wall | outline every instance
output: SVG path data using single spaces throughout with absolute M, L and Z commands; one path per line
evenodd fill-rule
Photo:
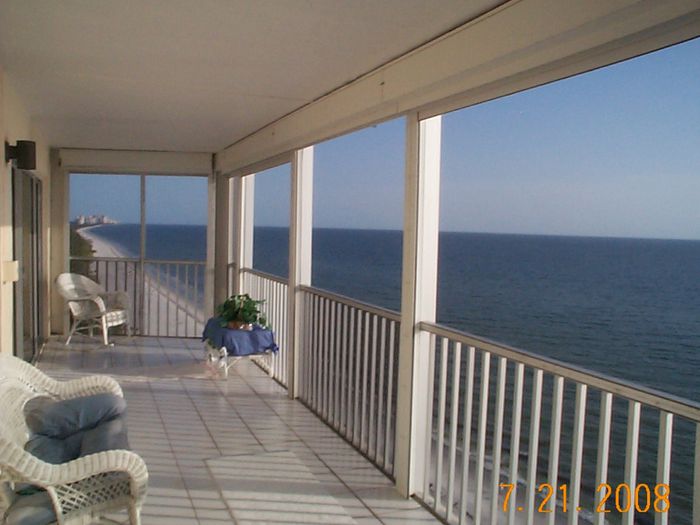
M 43 234 L 45 254 L 49 252 L 50 240 L 48 222 L 50 211 L 49 148 L 40 131 L 32 126 L 30 116 L 17 91 L 13 88 L 11 80 L 1 67 L 0 70 L 0 132 L 3 142 L 13 144 L 18 140 L 32 140 L 36 142 L 37 161 L 36 174 L 42 179 L 43 189 Z M 11 185 L 11 164 L 4 162 L 4 144 L 0 153 L 2 160 L 0 167 L 0 261 L 10 261 L 14 259 L 13 248 Z M 12 353 L 14 341 L 13 300 L 13 283 L 0 283 L 0 353 Z M 40 286 L 42 304 L 47 305 L 50 288 L 48 280 L 48 257 L 43 258 L 44 279 Z M 45 314 L 43 327 L 44 333 L 48 335 L 49 318 Z

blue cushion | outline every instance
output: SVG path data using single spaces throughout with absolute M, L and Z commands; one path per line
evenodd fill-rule
M 6 511 L 3 523 L 7 525 L 46 525 L 56 521 L 56 516 L 48 493 L 42 491 L 30 495 L 22 496 L 18 496 L 17 498 Z
M 93 429 L 88 430 L 83 432 L 79 455 L 83 456 L 103 451 L 122 449 L 129 449 L 126 418 L 120 416 L 109 421 L 102 423 Z
M 25 450 L 43 461 L 54 464 L 61 464 L 75 459 L 80 456 L 81 447 L 83 436 L 83 432 L 78 432 L 66 438 L 56 438 L 39 434 L 31 437 L 25 445 Z
M 112 394 L 105 393 L 54 402 L 48 402 L 41 400 L 36 402 L 30 401 L 25 408 L 25 416 L 27 425 L 33 433 L 56 438 L 65 438 L 83 430 L 87 430 L 95 427 L 102 422 L 111 420 L 125 412 L 127 404 L 123 398 Z

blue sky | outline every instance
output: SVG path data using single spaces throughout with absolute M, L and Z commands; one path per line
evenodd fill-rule
M 140 177 L 131 175 L 71 175 L 70 212 L 71 219 L 80 214 L 86 215 L 103 214 L 124 223 L 140 223 Z M 207 224 L 207 179 L 200 177 L 181 177 L 147 176 L 146 181 L 146 198 L 147 222 L 154 224 Z
M 442 136 L 441 229 L 455 231 L 700 239 L 700 45 L 699 39 L 609 67 L 444 115 Z M 315 149 L 314 227 L 401 229 L 403 194 L 404 119 L 398 119 L 319 144 Z M 149 223 L 203 223 L 206 217 L 206 182 L 185 178 L 174 183 L 154 177 L 149 178 Z M 138 221 L 138 179 L 133 184 L 99 176 L 100 183 L 76 176 L 70 213 L 105 213 L 125 222 Z M 256 225 L 288 225 L 289 165 L 259 174 L 256 178 Z

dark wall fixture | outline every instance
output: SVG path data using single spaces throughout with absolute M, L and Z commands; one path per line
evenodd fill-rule
M 34 141 L 18 140 L 15 146 L 11 146 L 9 143 L 5 142 L 5 161 L 8 162 L 12 160 L 16 161 L 15 165 L 18 169 L 33 170 L 36 168 L 36 146 Z

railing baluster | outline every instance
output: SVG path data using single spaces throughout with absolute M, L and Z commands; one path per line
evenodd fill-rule
M 700 524 L 700 422 L 695 424 L 695 445 L 693 471 L 694 471 L 693 478 L 693 486 L 692 490 L 693 494 L 693 504 L 692 509 L 693 517 L 693 525 L 697 525 Z
M 393 450 L 394 437 L 393 430 L 393 393 L 395 338 L 396 322 L 390 321 L 389 326 L 388 369 L 387 402 L 385 430 L 384 468 L 387 470 L 389 465 L 392 465 L 391 471 L 393 471 L 393 457 L 390 458 L 390 450 Z
M 175 335 L 180 337 L 180 318 L 181 306 L 180 302 L 181 294 L 180 269 L 182 265 L 180 264 L 176 264 L 176 302 L 176 331 Z
M 430 497 L 430 484 L 432 457 L 433 411 L 434 395 L 434 378 L 435 358 L 436 336 L 431 334 L 429 345 L 429 357 L 427 395 L 427 410 L 425 434 L 425 448 L 423 460 L 424 461 L 423 476 L 423 500 L 428 504 Z
M 673 414 L 661 410 L 659 417 L 659 440 L 657 462 L 657 469 L 656 484 L 664 484 L 670 487 L 671 454 L 673 433 Z M 664 512 L 655 512 L 655 525 L 668 525 L 668 511 Z
M 461 344 L 455 343 L 453 350 L 453 364 L 451 388 L 451 399 L 449 449 L 448 480 L 446 510 L 445 516 L 448 522 L 450 521 L 454 504 L 455 476 L 457 441 L 459 406 L 460 380 L 461 370 Z
M 629 511 L 623 514 L 622 525 L 635 525 L 634 517 L 635 513 L 634 502 L 634 495 L 636 487 L 636 481 L 639 443 L 639 432 L 641 407 L 640 403 L 634 401 L 630 401 L 628 411 L 625 464 L 625 474 L 624 478 L 630 489 Z
M 157 277 L 156 285 L 155 287 L 157 307 L 157 336 L 161 336 L 161 308 L 162 304 L 161 287 L 161 264 L 155 264 Z
M 376 447 L 376 459 L 378 464 L 384 464 L 384 447 L 385 443 L 383 442 L 385 417 L 384 419 L 383 415 L 386 409 L 385 404 L 385 397 L 384 393 L 385 381 L 385 365 L 386 343 L 386 318 L 381 317 L 380 343 L 379 372 L 378 401 L 377 406 L 377 432 L 375 437 Z
M 318 362 L 319 364 L 320 342 L 321 327 L 320 318 L 320 310 L 321 298 L 316 295 L 313 296 L 314 306 L 314 318 L 313 341 L 311 348 L 312 369 L 311 382 L 313 395 L 311 399 L 311 405 L 316 412 L 319 412 L 319 386 L 321 382 L 320 380 Z
M 532 525 L 534 521 L 535 505 L 535 494 L 537 475 L 541 406 L 542 391 L 543 371 L 536 368 L 533 372 L 533 380 L 530 428 L 528 459 L 527 484 L 526 498 L 527 506 L 527 524 Z
M 449 342 L 447 338 L 442 338 L 441 342 L 440 363 L 440 376 L 438 398 L 438 434 L 436 452 L 435 500 L 434 507 L 435 511 L 440 515 L 440 507 L 442 491 L 442 485 L 444 450 L 445 422 L 447 379 L 447 366 L 448 348 Z
M 200 266 L 195 264 L 194 269 L 194 298 L 195 298 L 193 307 L 195 312 L 203 305 L 203 301 L 200 301 L 199 282 L 199 272 Z M 194 331 L 196 335 L 200 330 L 197 324 L 197 315 L 193 313 L 193 319 Z
M 520 447 L 520 440 L 522 413 L 524 370 L 524 365 L 517 362 L 515 370 L 514 393 L 512 408 L 511 441 L 510 448 L 510 457 L 509 482 L 512 486 L 508 509 L 508 525 L 514 525 L 515 521 L 517 502 L 518 485 L 519 479 L 518 470 Z
M 377 344 L 378 319 L 376 315 L 372 315 L 372 333 L 370 367 L 370 385 L 368 421 L 368 448 L 367 453 L 372 459 L 376 459 L 375 419 L 376 415 L 375 410 L 376 382 L 377 375 L 376 368 Z
M 360 389 L 362 353 L 363 316 L 361 311 L 357 310 L 357 329 L 356 344 L 355 354 L 356 352 L 355 373 L 354 409 L 353 432 L 352 442 L 359 448 L 360 430 Z
M 608 469 L 612 410 L 613 394 L 606 392 L 601 392 L 598 445 L 597 450 L 596 483 L 596 488 L 608 482 Z M 594 525 L 605 525 L 606 521 L 604 512 L 596 512 L 594 518 Z M 598 508 L 604 495 L 603 491 L 596 490 L 594 500 L 595 508 Z
M 190 289 L 190 267 L 186 267 L 185 276 L 185 299 L 187 302 L 191 294 Z M 189 325 L 190 317 L 189 313 L 185 315 L 185 333 L 187 334 L 191 333 L 189 330 Z M 194 322 L 193 324 L 193 332 L 194 330 Z
M 336 315 L 337 303 L 331 302 L 330 320 L 329 369 L 330 370 L 329 377 L 330 382 L 329 399 L 329 415 L 328 420 L 333 427 L 337 429 L 337 405 L 336 405 L 338 389 L 338 377 L 337 368 L 338 362 L 336 347 L 336 334 L 337 330 L 336 321 Z
M 355 339 L 357 331 L 356 308 L 350 307 L 349 341 L 348 346 L 349 352 L 348 361 L 349 375 L 349 380 L 348 385 L 352 387 L 352 396 L 348 393 L 348 405 L 350 405 L 352 397 L 352 409 L 348 406 L 347 436 L 351 442 L 355 443 L 356 421 L 356 417 L 358 406 L 357 390 L 358 386 L 357 363 L 359 352 L 357 352 Z M 353 355 L 355 358 L 353 361 Z
M 482 513 L 484 474 L 484 470 L 486 443 L 486 430 L 488 415 L 489 385 L 491 352 L 482 352 L 482 359 L 481 386 L 480 392 L 479 402 L 478 436 L 477 447 L 476 484 L 475 490 L 474 513 L 474 524 L 477 525 L 481 524 Z
M 498 367 L 496 401 L 495 409 L 494 442 L 492 456 L 492 475 L 491 498 L 491 507 L 490 512 L 492 525 L 497 525 L 499 516 L 501 512 L 499 505 L 500 474 L 503 431 L 503 426 L 505 402 L 505 390 L 507 375 L 507 358 L 500 357 L 498 361 Z
M 367 442 L 367 399 L 369 364 L 369 346 L 370 324 L 370 313 L 365 311 L 364 318 L 364 336 L 362 348 L 363 361 L 362 368 L 362 384 L 361 395 L 362 399 L 361 406 L 361 415 L 360 424 L 361 428 L 360 441 L 360 450 L 367 453 L 368 449 Z
M 586 411 L 587 391 L 587 385 L 578 383 L 576 389 L 576 395 L 574 419 L 572 455 L 569 492 L 570 499 L 567 510 L 569 514 L 568 521 L 568 525 L 578 525 L 581 479 L 582 461 L 583 455 L 584 435 Z
M 323 379 L 323 366 L 324 358 L 323 354 L 324 342 L 323 338 L 324 330 L 324 318 L 323 309 L 325 301 L 323 297 L 318 297 L 318 336 L 316 352 L 317 387 L 317 394 L 316 398 L 317 412 L 322 415 L 323 411 L 323 390 L 324 386 Z
M 324 312 L 323 316 L 324 322 L 324 342 L 323 363 L 324 369 L 323 412 L 324 416 L 327 421 L 330 420 L 330 398 L 331 394 L 330 363 L 331 359 L 330 336 L 331 329 L 330 320 L 331 301 L 326 299 L 324 303 Z
M 548 464 L 548 483 L 554 488 L 558 487 L 558 477 L 562 418 L 564 378 L 560 376 L 555 376 L 553 383 L 552 405 L 551 416 L 550 445 Z M 550 500 L 552 505 L 546 510 L 550 511 L 547 520 L 548 525 L 555 525 L 556 521 L 557 504 L 557 498 L 553 496 Z
M 463 432 L 461 489 L 460 498 L 459 524 L 464 525 L 466 522 L 468 509 L 467 504 L 469 478 L 471 446 L 472 413 L 473 397 L 474 377 L 475 355 L 475 348 L 469 345 L 467 355 L 467 364 L 465 376 L 465 393 L 463 402 L 465 415 L 464 419 Z M 457 343 L 458 346 L 461 350 L 461 343 Z
M 340 407 L 339 430 L 343 435 L 347 435 L 348 392 L 350 381 L 348 375 L 347 356 L 348 318 L 348 306 L 342 303 L 340 314 L 341 319 L 340 324 L 341 328 L 340 343 L 341 366 L 340 379 L 341 386 L 340 395 Z

